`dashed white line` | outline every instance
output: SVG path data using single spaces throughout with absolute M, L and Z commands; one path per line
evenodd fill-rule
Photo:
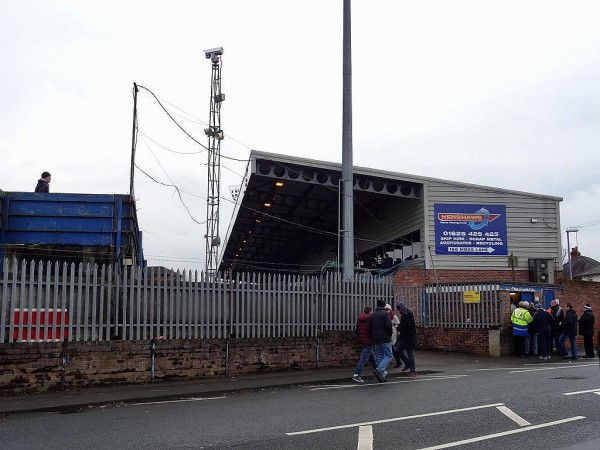
M 585 416 L 576 416 L 569 418 L 555 421 L 521 428 L 513 430 L 491 434 L 474 438 L 428 447 L 421 449 L 422 450 L 430 450 L 448 448 L 472 443 L 496 438 L 529 431 L 535 429 L 544 428 L 578 420 L 585 419 Z
M 498 406 L 497 409 L 508 417 L 519 425 L 522 426 L 527 426 L 531 425 L 531 423 L 522 418 L 507 407 L 505 406 Z
M 227 397 L 222 396 L 221 397 L 201 398 L 190 398 L 174 400 L 157 401 L 147 402 L 132 403 L 131 406 L 145 405 L 154 404 L 163 404 L 172 403 L 189 402 L 204 401 L 211 400 L 224 399 Z
M 285 434 L 291 436 L 294 435 L 299 435 L 315 433 L 356 427 L 394 422 L 419 418 L 450 414 L 459 412 L 470 411 L 501 406 L 505 403 L 493 403 L 495 404 L 490 404 L 472 407 L 441 411 L 430 413 L 419 414 L 410 416 L 404 416 L 395 418 L 351 424 L 336 426 L 293 432 L 288 432 Z
M 592 389 L 588 390 L 578 391 L 566 393 L 562 394 L 566 396 L 575 395 L 589 393 L 593 393 L 591 392 L 598 393 L 600 396 L 600 388 L 596 388 L 598 389 Z
M 550 370 L 569 369 L 580 368 L 584 367 L 595 366 L 595 364 L 577 364 L 579 365 L 574 365 L 555 367 L 546 367 L 534 369 L 531 369 L 515 370 L 508 373 L 521 373 L 528 372 L 541 371 Z
M 357 450 L 373 450 L 373 433 L 372 426 L 360 426 L 359 428 L 358 443 Z
M 454 379 L 468 376 L 466 375 L 450 375 L 448 376 L 437 376 L 425 378 L 416 378 L 408 379 L 404 378 L 397 381 L 389 381 L 385 383 L 377 383 L 351 384 L 335 385 L 315 387 L 309 387 L 313 391 L 321 390 L 342 389 L 357 388 L 367 386 L 373 386 L 388 385 L 404 383 L 410 383 L 431 381 L 449 379 Z

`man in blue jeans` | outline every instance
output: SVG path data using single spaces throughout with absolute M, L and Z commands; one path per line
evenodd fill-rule
M 358 316 L 355 331 L 359 342 L 363 347 L 359 361 L 354 371 L 354 374 L 352 380 L 358 383 L 364 383 L 364 380 L 360 376 L 364 365 L 369 359 L 375 368 L 376 366 L 373 353 L 374 342 L 371 334 L 369 318 L 373 309 L 371 306 L 366 306 L 363 313 Z
M 371 327 L 371 333 L 374 343 L 376 366 L 374 373 L 379 382 L 385 382 L 387 373 L 386 369 L 393 357 L 391 344 L 392 330 L 392 321 L 389 313 L 385 308 L 386 302 L 383 300 L 378 300 L 376 309 L 371 315 L 369 319 Z

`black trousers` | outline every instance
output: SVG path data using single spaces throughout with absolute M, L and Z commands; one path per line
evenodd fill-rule
M 518 357 L 522 356 L 524 353 L 525 336 L 521 336 L 513 335 L 514 341 L 514 355 Z
M 584 342 L 584 347 L 585 353 L 587 357 L 595 357 L 593 341 L 593 336 L 591 335 L 589 336 L 585 335 L 587 336 L 583 336 Z

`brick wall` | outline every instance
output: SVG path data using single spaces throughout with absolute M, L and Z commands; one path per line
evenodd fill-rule
M 474 354 L 489 355 L 489 329 L 457 328 L 424 328 L 418 327 L 417 332 L 419 348 L 431 350 L 457 352 Z
M 430 269 L 425 269 L 421 266 L 412 266 L 405 269 L 402 269 L 395 273 L 394 278 L 395 283 L 405 286 L 420 286 L 430 283 L 459 283 L 488 282 L 496 282 L 515 283 L 528 282 L 528 271 L 515 271 L 514 273 L 510 270 L 440 270 L 434 271 Z
M 416 265 L 397 272 L 394 277 L 394 282 L 401 286 L 422 286 L 428 283 L 461 283 L 494 282 L 519 283 L 528 281 L 528 271 L 518 271 L 504 270 L 439 270 L 435 272 Z M 420 332 L 420 338 L 423 348 L 438 350 L 465 351 L 478 354 L 483 347 L 487 348 L 488 343 L 487 330 L 469 329 L 434 329 L 422 328 Z M 600 283 L 596 282 L 564 279 L 562 272 L 556 272 L 554 282 L 563 284 L 563 292 L 557 291 L 556 297 L 560 299 L 563 307 L 570 301 L 580 318 L 583 311 L 583 305 L 587 303 L 592 306 L 596 318 L 594 343 L 596 347 L 600 344 L 597 337 L 600 330 Z M 500 330 L 499 345 L 501 354 L 506 355 L 512 353 L 512 329 L 510 325 L 510 303 L 508 293 L 503 291 L 505 309 L 504 314 L 504 322 L 506 326 Z M 578 347 L 583 347 L 583 339 L 580 335 L 577 339 Z M 482 339 L 481 346 L 476 342 Z
M 224 376 L 226 369 L 228 376 L 233 376 L 268 371 L 341 367 L 350 367 L 356 363 L 360 349 L 352 332 L 326 332 L 318 338 L 299 338 L 184 340 L 156 341 L 155 380 L 195 379 Z M 150 381 L 151 355 L 151 341 L 111 341 L 107 342 L 38 343 L 17 343 L 0 345 L 0 393 L 30 392 L 89 386 L 141 383 Z M 67 356 L 67 363 L 63 370 L 63 355 Z M 227 346 L 229 357 L 226 365 Z

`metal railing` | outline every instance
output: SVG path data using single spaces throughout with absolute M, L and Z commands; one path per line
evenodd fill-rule
M 487 328 L 502 325 L 502 303 L 497 285 L 407 287 L 394 285 L 391 277 L 366 277 L 345 281 L 337 273 L 326 273 L 320 276 L 238 273 L 232 278 L 210 276 L 196 271 L 173 271 L 160 268 L 124 267 L 118 275 L 112 266 L 42 262 L 10 261 L 4 260 L 5 269 L 0 279 L 0 343 L 43 341 L 99 341 L 117 339 L 133 340 L 158 338 L 171 339 L 186 339 L 286 337 L 309 337 L 325 330 L 354 330 L 357 316 L 366 305 L 375 306 L 377 300 L 382 299 L 394 304 L 403 301 L 414 312 L 417 325 L 427 327 L 467 327 Z M 479 302 L 465 303 L 464 291 L 478 291 Z
M 125 267 L 118 276 L 112 266 L 81 264 L 21 262 L 5 260 L 5 270 L 0 281 L 0 342 L 45 341 L 98 341 L 116 339 L 203 339 L 233 337 L 243 338 L 260 337 L 295 337 L 316 336 L 319 330 L 354 330 L 357 314 L 367 305 L 374 305 L 379 298 L 389 299 L 393 292 L 392 279 L 365 278 L 344 282 L 338 274 L 330 273 L 318 277 L 268 274 L 238 274 L 231 278 L 222 278 L 193 271 L 173 271 L 160 268 Z

